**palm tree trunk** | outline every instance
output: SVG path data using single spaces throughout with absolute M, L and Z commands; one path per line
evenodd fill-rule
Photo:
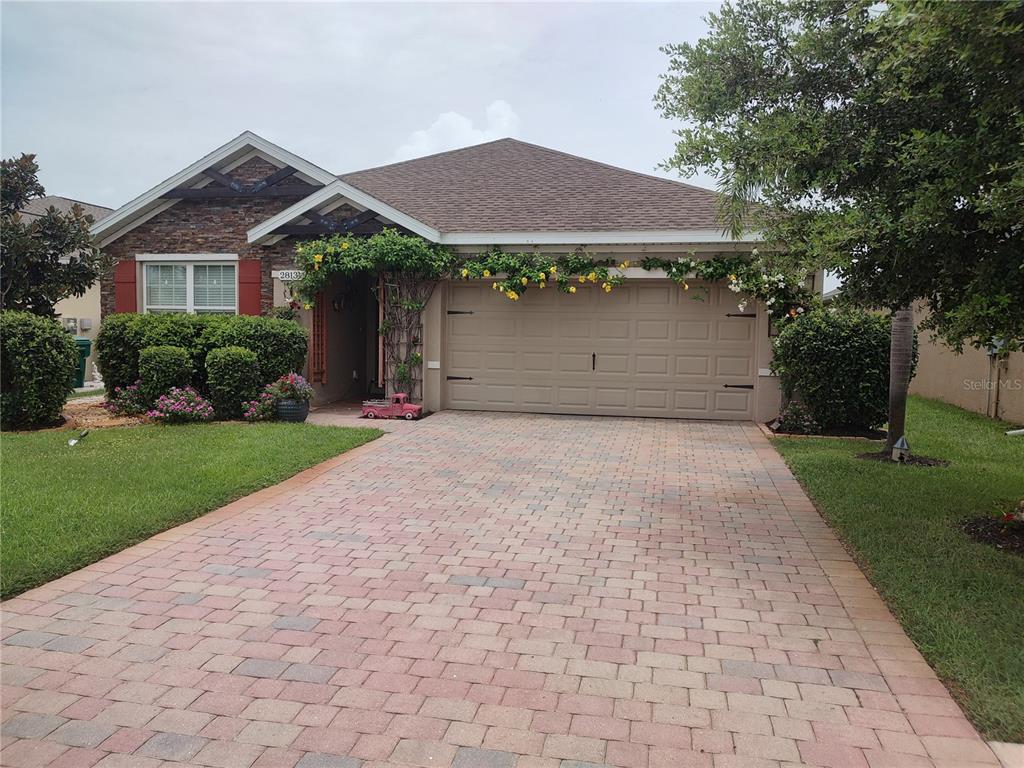
M 890 453 L 894 445 L 905 432 L 906 409 L 912 365 L 914 332 L 912 311 L 910 307 L 903 307 L 893 312 L 892 318 L 890 348 L 890 366 L 888 424 L 886 451 Z

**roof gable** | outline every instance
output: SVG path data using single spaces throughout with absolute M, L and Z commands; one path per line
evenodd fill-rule
M 208 170 L 227 172 L 256 156 L 261 157 L 279 168 L 292 166 L 301 178 L 317 185 L 328 185 L 336 180 L 334 175 L 249 131 L 245 132 L 121 207 L 92 226 L 91 232 L 101 246 L 110 242 L 135 227 L 177 203 L 175 199 L 163 199 L 164 195 L 177 188 L 186 187 L 201 188 L 214 182 L 202 172 Z

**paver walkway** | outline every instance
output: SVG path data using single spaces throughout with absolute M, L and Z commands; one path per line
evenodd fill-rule
M 234 766 L 516 768 L 813 766 L 992 766 L 995 760 L 754 425 L 459 413 L 441 413 L 286 482 L 3 604 L 4 766 Z

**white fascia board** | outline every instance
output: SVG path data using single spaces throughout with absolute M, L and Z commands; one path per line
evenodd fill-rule
M 337 179 L 334 175 L 266 140 L 249 131 L 245 131 L 240 135 L 118 209 L 91 227 L 91 234 L 104 245 L 114 237 L 103 238 L 105 234 L 115 233 L 118 237 L 132 228 L 131 222 L 136 218 L 147 213 L 147 208 L 158 203 L 164 194 L 185 183 L 202 172 L 247 147 L 259 150 L 268 155 L 325 185 L 329 185 Z M 177 201 L 169 201 L 163 210 Z
M 333 183 L 313 193 L 302 200 L 247 232 L 247 238 L 250 243 L 254 243 L 270 236 L 276 228 L 288 223 L 314 209 L 323 207 L 343 197 L 358 207 L 372 210 L 399 226 L 403 227 L 433 242 L 441 242 L 441 235 L 439 231 L 358 189 L 340 180 L 335 180 Z
M 137 254 L 135 258 L 136 262 L 195 262 L 214 261 L 225 262 L 238 261 L 238 254 L 203 253 L 183 254 L 182 253 L 170 254 L 154 254 L 146 253 L 144 254 Z
M 458 245 L 573 245 L 677 244 L 682 245 L 701 243 L 723 244 L 742 243 L 756 244 L 763 241 L 761 234 L 756 232 L 746 234 L 737 239 L 717 230 L 700 230 L 629 231 L 557 232 L 460 232 L 443 234 L 440 240 L 441 244 Z

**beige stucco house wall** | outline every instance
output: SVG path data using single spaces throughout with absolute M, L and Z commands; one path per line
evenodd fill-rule
M 919 359 L 916 375 L 911 383 L 911 393 L 936 399 L 976 412 L 1017 424 L 1024 424 L 1024 352 L 1013 352 L 1004 360 L 992 359 L 985 351 L 966 346 L 962 354 L 958 354 L 947 346 L 934 340 L 930 332 L 920 331 L 918 335 Z M 915 324 L 924 320 L 924 312 L 919 307 L 915 312 Z
M 96 362 L 95 343 L 101 322 L 100 315 L 100 285 L 98 280 L 80 297 L 70 297 L 57 303 L 55 309 L 58 315 L 58 319 L 63 323 L 77 336 L 88 338 L 93 342 L 91 354 L 87 360 L 85 379 L 87 383 L 96 376 Z M 70 320 L 75 320 L 75 327 L 71 328 Z

